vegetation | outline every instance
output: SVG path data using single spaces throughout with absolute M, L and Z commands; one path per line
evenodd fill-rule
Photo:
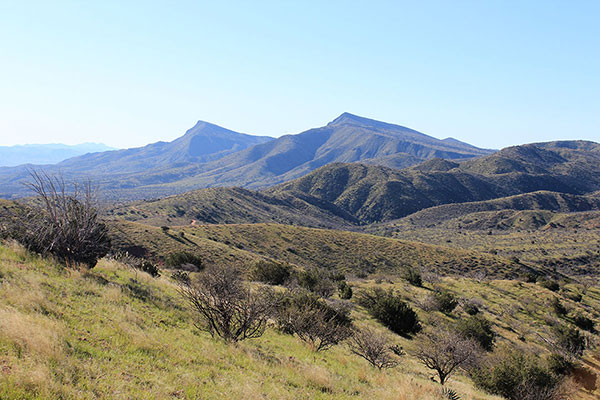
M 208 267 L 193 281 L 186 273 L 178 273 L 175 278 L 179 284 L 180 293 L 196 316 L 197 320 L 195 326 L 199 329 L 208 331 L 213 337 L 217 336 L 228 342 L 235 342 L 246 339 L 260 337 L 264 332 L 269 315 L 273 306 L 273 296 L 268 292 L 257 293 L 246 287 L 241 278 L 241 271 L 233 267 Z
M 392 331 L 403 336 L 409 336 L 420 331 L 421 327 L 418 316 L 410 306 L 398 295 L 392 291 L 375 290 L 362 293 L 360 301 L 361 305 L 367 309 L 372 316 Z
M 493 349 L 495 337 L 495 334 L 492 329 L 491 324 L 487 319 L 479 315 L 475 315 L 468 318 L 462 319 L 458 322 L 457 331 L 463 336 L 477 342 L 484 350 L 489 351 Z
M 281 331 L 296 336 L 309 345 L 312 350 L 316 352 L 328 349 L 346 339 L 352 334 L 352 323 L 349 310 L 343 303 L 327 303 L 314 294 L 303 290 L 299 290 L 290 293 L 283 298 L 275 311 L 275 318 Z
M 68 185 L 63 178 L 51 176 L 45 173 L 32 171 L 28 186 L 38 197 L 28 205 L 28 212 L 16 214 L 8 230 L 9 236 L 17 240 L 30 250 L 45 255 L 52 255 L 69 265 L 81 263 L 90 268 L 94 267 L 98 259 L 107 254 L 110 248 L 110 243 L 106 226 L 101 221 L 94 203 L 94 192 L 90 182 L 80 186 L 76 183 Z
M 178 252 L 173 252 L 167 255 L 165 259 L 165 266 L 178 269 L 190 269 L 187 267 L 192 267 L 193 270 L 201 270 L 203 266 L 202 258 L 190 252 L 184 251 L 176 251 Z
M 354 354 L 368 361 L 371 365 L 379 370 L 396 367 L 399 362 L 397 357 L 392 350 L 392 345 L 387 335 L 378 332 L 371 328 L 366 328 L 358 329 L 354 331 L 348 342 L 349 349 Z
M 278 263 L 273 261 L 259 260 L 254 266 L 251 273 L 254 280 L 272 285 L 281 285 L 290 279 L 292 269 L 290 265 Z

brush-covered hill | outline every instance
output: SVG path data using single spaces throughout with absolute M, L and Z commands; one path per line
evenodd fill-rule
M 252 223 L 275 223 L 319 227 L 333 227 L 350 226 L 359 222 L 354 216 L 330 203 L 309 195 L 293 196 L 287 193 L 273 194 L 233 187 L 234 188 L 207 188 L 149 201 L 138 201 L 111 208 L 104 213 L 109 217 L 131 221 L 139 221 L 153 226 L 200 224 L 204 223 L 217 224 Z
M 355 275 L 382 274 L 404 275 L 408 270 L 422 270 L 448 275 L 459 275 L 472 274 L 482 271 L 493 276 L 514 278 L 530 272 L 536 272 L 543 275 L 551 272 L 528 265 L 513 262 L 503 258 L 477 252 L 457 250 L 446 247 L 399 240 L 354 232 L 318 229 L 276 224 L 243 224 L 176 226 L 164 229 L 133 222 L 111 221 L 109 225 L 113 244 L 116 249 L 152 259 L 159 262 L 170 253 L 186 251 L 196 254 L 208 264 L 236 263 L 250 268 L 255 262 L 264 259 L 293 264 L 301 268 L 325 268 Z
M 549 191 L 568 194 L 581 195 L 597 191 L 600 187 L 600 145 L 592 142 L 552 142 L 508 148 L 492 155 L 458 164 L 437 159 L 428 161 L 416 167 L 400 170 L 356 164 L 331 164 L 299 179 L 264 190 L 268 193 L 307 194 L 332 203 L 355 216 L 363 222 L 376 222 L 403 217 L 424 209 L 445 204 L 484 201 L 520 194 L 541 191 Z M 594 209 L 593 200 L 582 200 L 581 209 L 576 205 L 578 198 L 569 197 L 573 211 Z M 547 205 L 538 197 L 537 208 L 556 207 L 556 202 L 566 201 L 567 197 L 546 198 Z M 510 207 L 510 200 L 502 203 Z M 514 165 L 512 169 L 505 165 Z
M 7 400 L 40 399 L 145 399 L 149 398 L 174 399 L 293 399 L 306 398 L 326 400 L 360 398 L 418 400 L 441 400 L 447 398 L 439 384 L 431 380 L 431 373 L 413 355 L 418 345 L 416 341 L 395 335 L 369 316 L 355 299 L 346 300 L 355 324 L 388 334 L 407 354 L 399 358 L 400 367 L 381 371 L 371 367 L 342 344 L 315 354 L 296 337 L 268 327 L 262 337 L 229 345 L 197 329 L 191 311 L 182 300 L 168 270 L 156 279 L 113 260 L 103 259 L 93 270 L 77 270 L 28 253 L 14 244 L 0 242 L 0 398 Z M 558 299 L 572 313 L 588 315 L 597 323 L 600 293 L 597 286 L 584 287 L 568 283 L 559 294 L 536 284 L 504 280 L 481 281 L 464 278 L 442 277 L 435 285 L 435 289 L 449 291 L 465 302 L 477 302 L 480 316 L 489 321 L 496 336 L 495 354 L 509 349 L 548 358 L 552 347 L 543 338 L 553 337 L 550 322 L 559 323 L 551 305 Z M 420 289 L 393 278 L 382 282 L 365 279 L 350 280 L 356 294 L 372 288 L 396 289 L 417 313 L 424 327 L 433 329 L 441 323 L 451 324 L 470 317 L 461 305 L 447 315 L 422 306 L 434 288 L 428 283 Z M 583 400 L 597 398 L 597 354 L 591 349 L 568 381 L 568 399 Z M 445 385 L 463 399 L 502 400 L 473 387 L 470 377 L 458 370 Z M 577 294 L 582 295 L 578 302 L 570 299 Z M 589 333 L 591 341 L 597 336 Z

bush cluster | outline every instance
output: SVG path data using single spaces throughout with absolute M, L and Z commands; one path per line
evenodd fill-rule
M 273 285 L 281 285 L 288 281 L 292 272 L 292 267 L 288 264 L 284 264 L 272 261 L 260 260 L 252 267 L 251 276 L 253 280 Z
M 391 291 L 385 291 L 381 289 L 376 289 L 362 293 L 359 303 L 368 310 L 371 315 L 384 325 L 394 332 L 402 336 L 409 336 L 420 331 L 421 327 L 417 314 L 400 296 Z

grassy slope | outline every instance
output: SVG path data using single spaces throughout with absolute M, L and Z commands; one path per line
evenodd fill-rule
M 153 279 L 142 273 L 136 275 L 120 264 L 104 260 L 90 272 L 67 270 L 55 263 L 32 256 L 15 246 L 0 245 L 0 399 L 107 398 L 296 399 L 335 399 L 366 398 L 389 399 L 440 399 L 437 385 L 429 380 L 431 372 L 423 369 L 410 355 L 415 342 L 395 336 L 395 341 L 407 351 L 400 368 L 381 372 L 372 369 L 341 345 L 323 353 L 313 354 L 297 339 L 269 329 L 262 338 L 243 342 L 236 346 L 228 346 L 196 331 L 167 276 Z M 469 279 L 445 278 L 437 284 L 466 298 L 477 298 L 483 303 L 482 314 L 494 323 L 498 346 L 519 346 L 547 354 L 539 335 L 548 336 L 548 321 L 552 321 L 549 303 L 555 294 L 536 285 L 502 280 L 479 283 Z M 452 322 L 466 316 L 460 307 L 449 316 L 421 310 L 416 307 L 430 292 L 430 288 L 416 288 L 396 280 L 380 284 L 398 289 L 415 308 L 426 325 L 432 325 L 435 318 Z M 600 305 L 600 289 L 594 286 L 586 291 L 581 304 L 562 299 L 568 307 L 582 310 L 598 321 Z M 458 374 L 448 384 L 465 399 L 497 399 L 474 390 L 466 377 Z M 358 325 L 377 325 L 359 306 L 353 313 Z M 583 362 L 587 372 L 595 376 L 597 360 L 591 352 Z M 572 399 L 596 399 L 599 391 L 586 392 L 582 388 Z M 375 281 L 357 280 L 352 282 L 356 291 L 376 285 Z M 582 288 L 572 285 L 565 290 L 579 292 Z
M 439 399 L 439 387 L 428 379 L 429 374 L 408 356 L 400 369 L 382 372 L 371 369 L 341 346 L 315 355 L 295 338 L 270 330 L 261 338 L 230 347 L 195 330 L 172 285 L 167 278 L 152 279 L 140 272 L 135 283 L 133 272 L 116 263 L 103 261 L 91 272 L 82 273 L 65 269 L 54 263 L 28 255 L 20 249 L 1 245 L 0 253 L 0 398 L 8 400 L 65 398 L 70 399 L 124 398 L 133 399 L 167 398 L 238 399 L 334 399 L 365 398 L 390 399 Z M 466 378 L 458 376 L 449 385 L 470 398 L 495 399 L 472 390 Z M 398 338 L 401 345 L 408 341 Z
M 563 272 L 576 275 L 600 272 L 600 212 L 556 213 L 545 211 L 523 210 L 524 211 L 510 210 L 469 213 L 445 220 L 441 218 L 436 222 L 426 210 L 421 214 L 388 223 L 370 226 L 365 230 L 376 234 L 434 244 L 442 243 L 446 246 L 458 249 L 466 249 L 495 254 L 508 258 L 518 257 L 522 261 L 546 268 L 556 268 Z
M 337 269 L 349 273 L 403 273 L 405 266 L 445 274 L 469 274 L 484 268 L 490 275 L 499 277 L 516 276 L 527 269 L 524 265 L 512 263 L 505 259 L 488 254 L 386 238 L 344 231 L 328 230 L 273 224 L 202 225 L 179 227 L 171 227 L 166 233 L 162 229 L 131 222 L 115 221 L 110 224 L 115 246 L 130 251 L 135 246 L 141 246 L 156 258 L 174 251 L 186 250 L 197 254 L 209 263 L 237 262 L 248 265 L 261 258 L 268 258 L 291 263 L 304 267 L 313 266 Z

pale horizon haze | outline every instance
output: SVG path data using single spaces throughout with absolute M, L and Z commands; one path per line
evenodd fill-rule
M 315 2 L 243 1 L 225 2 L 180 1 L 114 1 L 92 2 L 64 1 L 0 1 L 0 146 L 20 144 L 99 142 L 117 148 L 135 147 L 158 141 L 170 141 L 182 135 L 200 119 L 239 132 L 277 137 L 324 125 L 344 112 L 405 126 L 438 138 L 452 137 L 482 148 L 498 148 L 525 143 L 567 139 L 600 140 L 600 1 L 347 1 Z

